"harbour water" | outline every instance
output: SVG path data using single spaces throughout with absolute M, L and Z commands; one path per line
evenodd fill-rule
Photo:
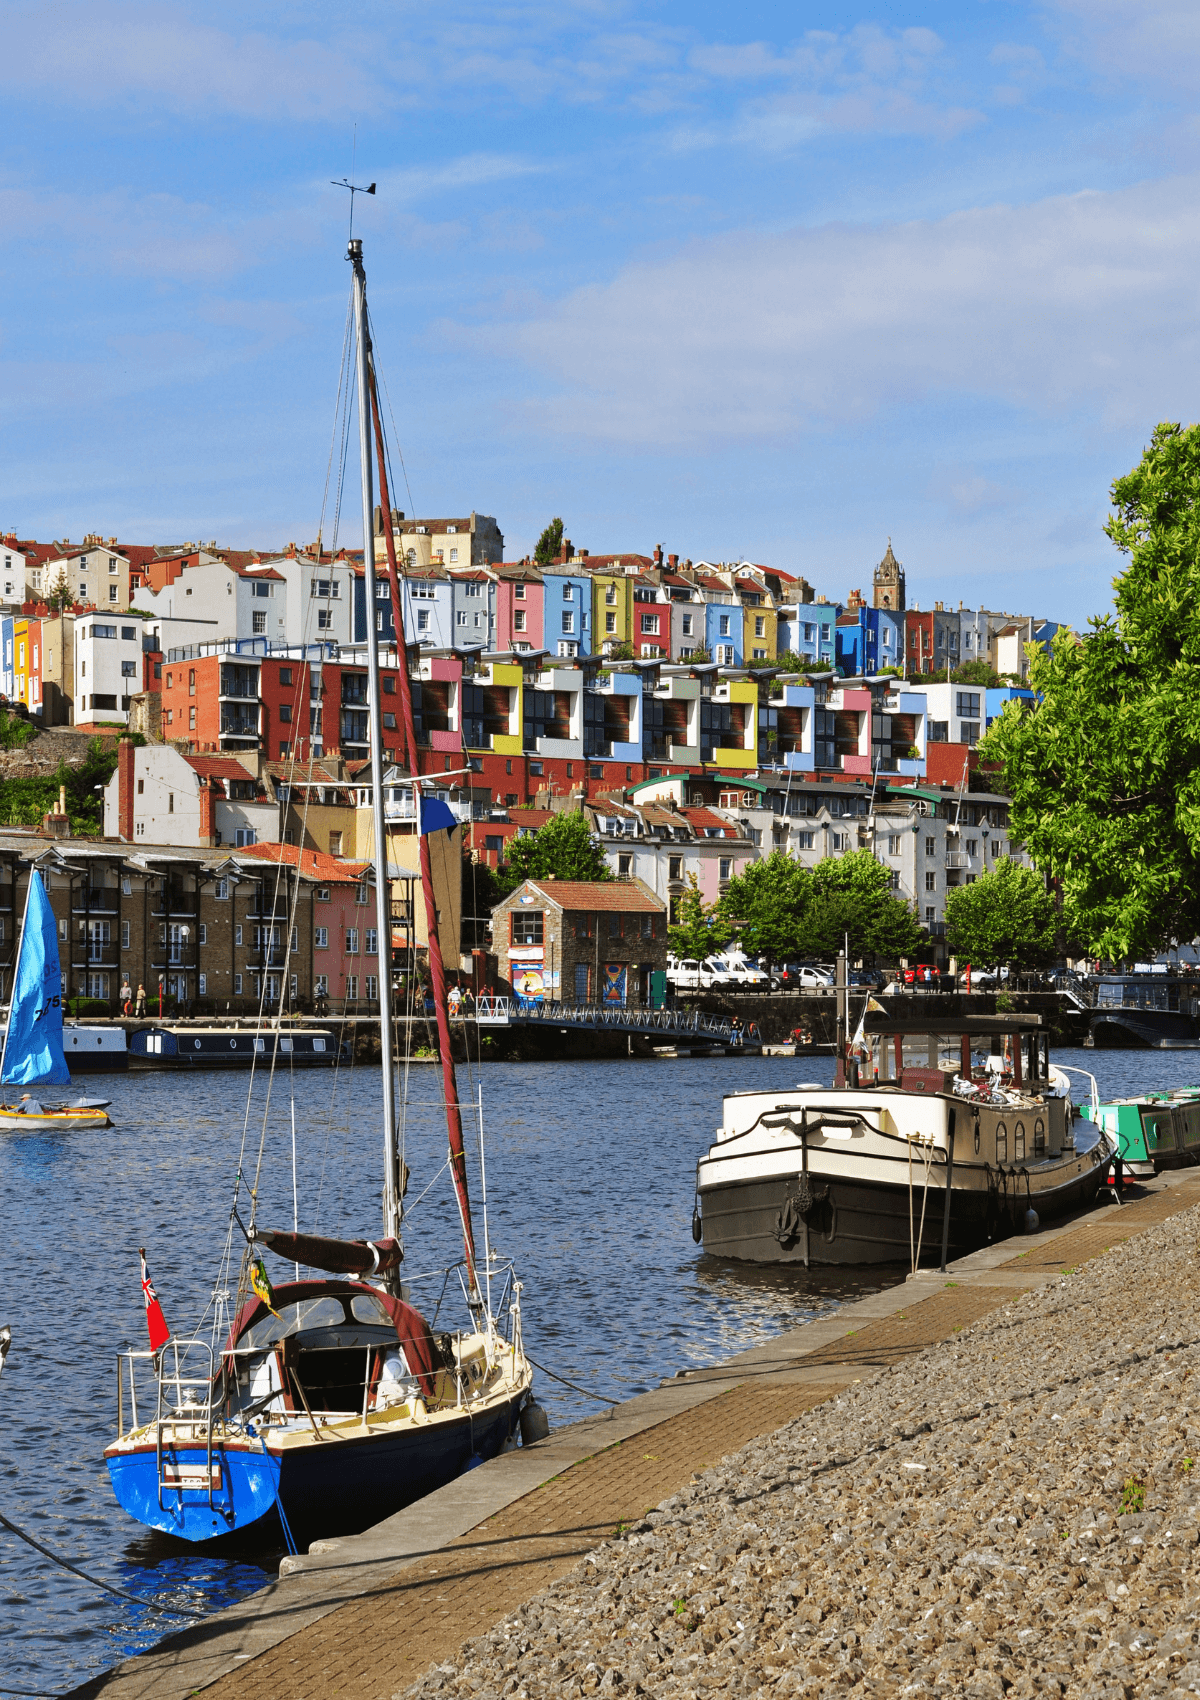
M 15 1343 L 0 1384 L 0 1473 L 5 1514 L 62 1556 L 144 1599 L 209 1611 L 259 1587 L 276 1573 L 279 1551 L 195 1552 L 141 1530 L 115 1507 L 101 1453 L 115 1429 L 115 1349 L 145 1343 L 137 1248 L 143 1245 L 171 1328 L 185 1334 L 205 1309 L 216 1277 L 238 1163 L 252 1177 L 264 1143 L 257 1219 L 265 1226 L 291 1226 L 293 1111 L 299 1223 L 312 1231 L 369 1235 L 379 1230 L 380 1153 L 378 1071 L 348 1069 L 255 1081 L 228 1075 L 95 1077 L 87 1090 L 113 1094 L 113 1129 L 62 1135 L 4 1135 L 7 1227 L 0 1256 L 0 1321 L 12 1324 Z M 746 1058 L 683 1061 L 488 1065 L 462 1074 L 463 1095 L 484 1089 L 490 1242 L 519 1265 L 529 1351 L 543 1366 L 610 1399 L 624 1398 L 682 1369 L 713 1362 L 904 1274 L 811 1273 L 720 1264 L 701 1256 L 690 1235 L 694 1161 L 713 1136 L 722 1092 L 831 1079 L 830 1060 Z M 19 1688 L 56 1693 L 156 1640 L 182 1622 L 91 1588 L 0 1530 L 0 1669 Z M 461 1252 L 448 1176 L 436 1068 L 414 1067 L 409 1084 L 404 1153 L 411 1171 L 406 1238 L 410 1278 L 453 1262 Z M 1103 1096 L 1190 1083 L 1198 1065 L 1187 1053 L 1062 1051 L 1054 1058 L 1095 1072 Z M 585 1395 L 539 1375 L 538 1394 L 558 1425 L 597 1407 Z M 481 1198 L 477 1152 L 472 1151 L 472 1196 Z M 414 1300 L 431 1290 L 417 1279 Z

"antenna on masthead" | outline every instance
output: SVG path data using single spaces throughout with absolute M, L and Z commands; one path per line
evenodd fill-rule
M 353 201 L 355 193 L 361 193 L 374 196 L 376 192 L 376 183 L 372 182 L 369 186 L 363 186 L 355 185 L 347 179 L 330 180 L 332 185 L 344 187 L 350 191 L 350 217 L 349 234 L 352 239 L 353 231 Z

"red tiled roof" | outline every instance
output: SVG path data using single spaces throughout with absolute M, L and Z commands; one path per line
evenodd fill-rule
M 237 851 L 236 856 L 248 855 L 277 864 L 281 862 L 293 867 L 298 867 L 302 875 L 322 881 L 356 882 L 371 864 L 347 861 L 337 857 L 287 844 L 257 844 Z
M 708 809 L 695 807 L 685 808 L 681 807 L 678 813 L 684 816 L 699 834 L 703 834 L 710 829 L 718 829 L 723 836 L 736 837 L 740 836 L 736 827 Z
M 529 881 L 525 882 L 557 906 L 567 911 L 608 910 L 661 913 L 667 906 L 634 881 L 584 882 L 549 880 Z
M 244 766 L 232 758 L 197 756 L 185 756 L 184 759 L 201 778 L 254 782 L 254 775 Z

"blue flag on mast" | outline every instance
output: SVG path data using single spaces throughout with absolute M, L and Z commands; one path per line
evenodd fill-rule
M 37 870 L 30 873 L 30 884 L 3 1057 L 2 1084 L 9 1085 L 60 1084 L 71 1082 L 62 1044 L 62 988 L 57 936 L 57 923 Z
M 442 830 L 453 830 L 458 824 L 452 811 L 444 801 L 435 797 L 426 798 L 422 794 L 420 801 L 421 834 L 425 835 Z

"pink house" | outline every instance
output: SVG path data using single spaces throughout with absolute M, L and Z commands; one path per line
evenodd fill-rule
M 533 567 L 518 564 L 501 566 L 496 572 L 496 624 L 495 649 L 501 652 L 511 650 L 539 650 L 544 647 L 543 612 L 543 585 L 540 573 Z
M 377 999 L 380 958 L 374 887 L 369 864 L 353 862 L 287 844 L 262 844 L 237 851 L 238 859 L 250 858 L 299 866 L 301 878 L 312 893 L 312 938 L 302 942 L 298 937 L 289 961 L 303 983 L 304 970 L 311 962 L 311 988 L 299 987 L 301 995 L 327 999 L 336 1007 L 344 1000 Z

